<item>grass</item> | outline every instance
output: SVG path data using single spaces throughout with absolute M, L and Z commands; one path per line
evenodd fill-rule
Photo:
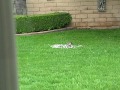
M 20 90 L 120 90 L 120 31 L 119 29 L 115 29 L 113 30 L 74 30 L 61 32 L 57 32 L 45 34 L 28 36 L 17 36 L 18 59 L 19 78 Z M 49 45 L 58 44 L 66 44 L 67 42 L 71 42 L 76 45 L 83 45 L 83 47 L 81 47 L 73 49 L 54 49 L 49 46 Z

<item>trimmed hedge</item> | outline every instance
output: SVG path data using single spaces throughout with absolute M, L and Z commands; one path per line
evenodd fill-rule
M 23 16 L 16 16 L 16 33 L 22 33 L 33 32 L 37 32 L 42 31 L 55 29 L 62 28 L 70 24 L 72 19 L 71 15 L 69 13 L 63 12 L 57 12 L 55 13 L 47 14 L 39 15 Z

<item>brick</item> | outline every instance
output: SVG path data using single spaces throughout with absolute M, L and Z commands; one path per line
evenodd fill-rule
M 45 0 L 39 0 L 39 3 L 48 2 Z
M 88 14 L 92 14 L 93 12 L 93 10 L 81 10 L 81 13 Z
M 120 9 L 120 5 L 115 5 L 114 7 L 113 5 L 113 9 Z
M 81 5 L 90 6 L 94 5 L 95 3 L 94 2 L 90 2 L 86 1 L 87 2 L 83 1 L 85 2 L 81 2 Z
M 94 19 L 92 18 L 88 18 L 86 19 L 82 19 L 82 22 L 94 22 Z
M 97 10 L 93 10 L 93 14 L 100 14 L 101 15 L 99 11 L 96 9 Z
M 76 23 L 72 22 L 70 25 L 70 26 L 75 27 L 76 27 Z
M 107 18 L 107 21 L 113 22 L 111 21 L 115 22 L 113 21 L 119 21 L 115 19 L 117 18 L 112 17 L 114 18 Z M 119 18 L 118 17 L 118 19 L 119 19 Z
M 27 8 L 33 8 L 35 6 L 32 4 L 27 4 Z
M 106 5 L 106 8 L 110 8 L 108 9 L 111 10 L 113 9 L 113 6 L 111 5 Z
M 77 23 L 83 21 L 80 19 L 73 19 L 72 21 Z
M 80 14 L 80 11 L 69 11 L 70 14 L 75 14 L 73 15 L 77 14 Z
M 73 3 L 69 3 L 68 2 L 69 6 L 73 7 L 74 5 L 74 7 L 79 6 L 81 6 L 81 3 L 80 2 L 76 3 L 75 2 Z
M 100 16 L 99 14 L 100 18 L 105 18 L 106 16 L 106 18 L 114 16 L 111 14 L 100 14 Z
M 112 25 L 115 26 L 120 26 L 120 21 L 116 21 L 112 22 Z
M 65 7 L 70 5 L 68 4 L 70 3 L 57 3 L 57 6 L 61 6 L 61 7 L 65 6 Z
M 81 22 L 79 23 L 80 22 L 76 23 L 76 26 L 79 27 L 87 27 L 88 26 L 87 22 Z
M 55 3 L 46 3 L 45 6 L 48 7 L 54 7 L 58 5 Z
M 42 3 L 40 4 L 34 4 L 33 3 L 34 7 L 38 8 L 39 7 L 44 7 L 44 4 Z
M 46 11 L 46 14 L 53 13 L 55 12 L 52 11 Z
M 54 0 L 46 0 L 46 2 L 50 3 L 54 3 L 56 1 Z M 41 0 L 41 1 L 42 1 L 43 0 Z
M 59 11 L 58 8 L 54 7 L 51 7 L 51 11 Z
M 29 12 L 30 11 L 34 11 L 32 12 L 36 11 L 39 11 L 39 8 L 28 8 L 27 11 Z
M 90 10 L 97 10 L 97 7 L 93 5 L 94 6 L 89 6 L 89 4 L 87 9 Z
M 100 22 L 100 27 L 106 27 L 107 26 L 107 22 Z
M 119 13 L 120 10 L 118 9 L 114 9 L 110 10 L 110 13 Z
M 75 10 L 88 10 L 88 6 L 83 6 L 79 7 L 77 7 L 75 8 L 74 6 Z
M 88 14 L 88 18 L 99 18 L 99 14 Z
M 51 8 L 40 8 L 40 11 L 45 12 L 43 11 L 47 12 L 45 11 L 51 11 Z
M 120 17 L 120 13 L 116 14 L 118 13 L 114 14 L 113 13 L 113 17 L 117 17 L 115 18 Z
M 108 20 L 105 18 L 95 18 L 95 22 L 106 22 Z
M 95 23 L 88 23 L 88 27 L 100 27 L 100 23 L 97 23 L 93 22 Z
M 106 22 L 106 26 L 109 27 L 111 27 L 113 25 L 112 22 Z
M 78 14 L 80 15 L 76 15 L 76 18 L 87 18 L 87 14 Z
M 26 0 L 26 3 L 31 3 L 31 4 L 35 3 L 39 3 L 39 0 Z
M 28 15 L 33 15 L 35 13 L 33 12 L 27 12 Z
M 59 3 L 60 2 L 66 2 L 64 3 L 69 2 L 74 2 L 74 0 L 57 0 L 55 1 Z
M 45 14 L 45 12 L 40 12 L 42 11 L 38 12 L 34 12 L 34 14 Z
M 64 7 L 63 9 L 67 11 L 72 11 L 73 10 L 74 12 L 75 8 L 73 7 Z
M 65 11 L 65 8 L 63 7 L 57 7 L 55 8 L 59 11 Z
M 119 5 L 119 1 L 118 3 L 119 0 L 112 0 L 106 3 L 109 5 Z

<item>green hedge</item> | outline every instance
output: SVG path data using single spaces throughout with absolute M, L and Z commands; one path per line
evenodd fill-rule
M 72 19 L 70 14 L 69 13 L 61 12 L 56 12 L 58 13 L 45 14 L 39 15 L 23 16 L 16 16 L 16 33 L 20 33 L 35 32 L 49 30 L 61 28 L 65 27 L 71 23 L 71 19 Z

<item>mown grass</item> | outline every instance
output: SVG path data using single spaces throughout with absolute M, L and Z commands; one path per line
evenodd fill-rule
M 74 30 L 61 32 L 57 32 L 45 34 L 28 36 L 17 36 L 18 61 L 19 77 L 19 82 L 20 90 L 120 90 L 120 31 L 119 29 L 116 29 L 112 30 Z M 82 45 L 83 47 L 76 48 L 72 49 L 54 49 L 50 47 L 50 45 L 57 44 L 65 44 L 69 42 L 71 42 L 75 45 Z

